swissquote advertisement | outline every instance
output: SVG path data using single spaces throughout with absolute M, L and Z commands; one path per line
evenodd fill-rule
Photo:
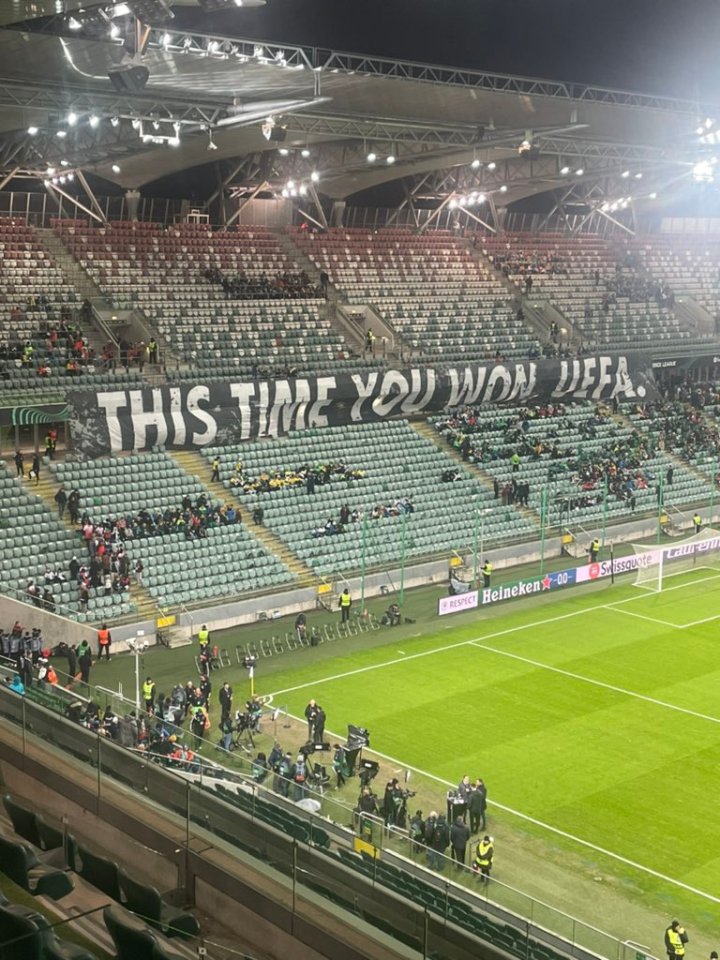
M 436 412 L 449 408 L 483 404 L 568 403 L 583 401 L 649 401 L 657 398 L 649 357 L 632 354 L 589 356 L 577 359 L 543 359 L 509 363 L 468 364 L 460 367 L 392 369 L 285 379 L 192 382 L 134 389 L 70 392 L 68 396 L 71 434 L 74 451 L 87 458 L 162 445 L 178 449 L 197 449 L 210 445 L 224 445 L 257 438 L 279 436 L 297 430 L 373 422 Z

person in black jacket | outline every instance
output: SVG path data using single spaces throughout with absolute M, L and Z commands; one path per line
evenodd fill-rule
M 428 847 L 428 866 L 432 869 L 443 870 L 443 856 L 450 842 L 449 833 L 446 820 L 443 815 L 438 815 L 432 812 L 429 819 L 430 825 L 426 824 L 426 830 L 425 834 Z
M 450 840 L 452 857 L 455 862 L 457 868 L 465 864 L 467 844 L 470 838 L 470 830 L 464 822 L 462 817 L 458 817 L 450 830 Z
M 221 710 L 221 718 L 223 721 L 228 719 L 231 715 L 232 703 L 232 689 L 227 681 L 225 682 L 219 692 L 218 698 Z
M 478 778 L 470 794 L 469 799 L 470 827 L 471 835 L 475 835 L 486 828 L 487 789 L 482 779 Z

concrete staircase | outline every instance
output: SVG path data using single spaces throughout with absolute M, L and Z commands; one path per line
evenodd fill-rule
M 318 577 L 286 544 L 266 527 L 248 522 L 247 509 L 232 496 L 232 492 L 228 490 L 220 483 L 211 481 L 212 469 L 210 463 L 200 454 L 194 451 L 175 451 L 168 451 L 179 466 L 189 475 L 197 477 L 200 482 L 225 502 L 233 505 L 242 515 L 248 533 L 253 536 L 271 553 L 283 562 L 297 579 L 300 586 L 309 586 L 318 582 Z
M 486 489 L 493 490 L 493 479 L 475 464 L 468 461 L 464 461 L 460 453 L 452 447 L 448 445 L 445 441 L 430 424 L 424 421 L 413 421 L 409 423 L 418 434 L 435 445 L 446 455 L 464 467 L 467 471 L 478 479 Z M 540 529 L 540 520 L 536 511 L 531 508 L 513 504 L 512 508 L 531 521 Z
M 57 505 L 54 499 L 60 484 L 45 462 L 41 466 L 39 483 L 27 481 L 29 492 L 35 494 L 43 500 L 52 514 L 57 516 Z M 145 589 L 133 580 L 130 587 L 130 601 L 137 607 L 137 613 L 133 615 L 133 619 L 140 621 L 149 620 L 155 620 L 159 612 L 156 602 Z M 74 533 L 78 530 L 70 521 L 66 510 L 64 518 L 60 521 L 67 529 Z M 82 544 L 78 540 L 78 559 L 82 560 L 80 551 L 86 552 Z

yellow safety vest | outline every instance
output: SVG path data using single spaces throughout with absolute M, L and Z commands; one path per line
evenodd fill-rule
M 198 634 L 198 639 L 200 646 L 206 646 L 209 642 L 209 630 L 200 630 Z
M 494 849 L 492 842 L 480 841 L 477 846 L 475 861 L 480 866 L 489 866 L 492 860 L 492 856 Z
M 151 682 L 144 682 L 142 687 L 143 693 L 143 698 L 146 700 L 151 700 L 153 696 L 154 684 Z
M 669 944 L 672 948 L 676 956 L 683 956 L 685 953 L 685 946 L 680 935 L 680 931 L 673 930 L 671 926 L 666 932 L 667 939 Z
M 341 607 L 349 607 L 352 601 L 350 595 L 343 593 L 340 598 L 340 603 Z

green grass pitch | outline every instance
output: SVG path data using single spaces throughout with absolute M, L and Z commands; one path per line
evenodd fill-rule
M 720 856 L 716 775 L 720 758 L 720 659 L 717 597 L 720 576 L 708 570 L 667 579 L 660 595 L 626 585 L 599 592 L 575 589 L 551 603 L 518 602 L 490 621 L 464 614 L 453 629 L 277 673 L 262 681 L 259 688 L 300 716 L 310 695 L 323 703 L 331 730 L 342 732 L 348 722 L 367 726 L 376 750 L 448 782 L 457 783 L 464 773 L 485 777 L 493 801 L 534 821 L 532 829 L 554 841 L 560 836 L 580 853 L 594 856 L 594 846 L 617 856 L 602 859 L 621 876 L 627 874 L 660 904 L 708 917 L 718 910 L 713 898 L 720 896 Z

